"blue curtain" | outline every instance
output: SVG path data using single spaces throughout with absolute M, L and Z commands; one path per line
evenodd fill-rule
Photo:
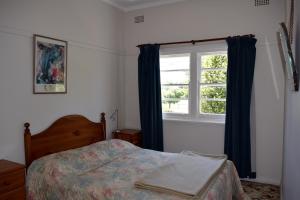
M 231 37 L 227 39 L 228 49 L 228 60 L 227 83 L 226 119 L 225 128 L 225 140 L 224 151 L 227 155 L 229 160 L 233 161 L 241 178 L 254 178 L 254 173 L 251 172 L 251 146 L 250 123 L 250 113 L 251 95 L 254 72 L 256 53 L 256 49 L 255 45 L 257 40 L 255 38 L 246 36 L 239 36 L 235 37 Z
M 159 50 L 161 46 L 157 45 L 148 44 L 140 46 L 140 54 L 138 60 L 138 73 L 139 95 L 140 119 L 141 124 L 142 134 L 143 147 L 149 149 L 160 151 L 163 151 L 163 138 L 162 115 L 161 96 L 160 73 Z

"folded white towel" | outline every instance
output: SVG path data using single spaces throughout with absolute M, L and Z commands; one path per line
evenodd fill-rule
M 227 158 L 225 155 L 220 156 L 204 155 L 199 154 L 192 152 L 183 152 L 182 154 L 178 154 L 174 159 L 167 164 L 153 171 L 148 173 L 145 177 L 135 182 L 135 186 L 139 188 L 157 191 L 162 192 L 166 192 L 186 197 L 193 197 L 201 195 L 205 192 L 210 182 L 216 175 L 224 165 Z

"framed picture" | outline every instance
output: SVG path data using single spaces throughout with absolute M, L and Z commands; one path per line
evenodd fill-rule
M 284 61 L 286 66 L 286 70 L 288 77 L 288 79 L 292 79 L 293 81 L 295 91 L 299 91 L 299 75 L 297 67 L 296 67 L 290 42 L 288 32 L 288 30 L 285 24 L 286 23 L 280 23 L 281 28 L 280 29 L 279 33 L 280 41 L 281 53 L 282 51 Z
M 68 45 L 67 41 L 60 40 L 52 38 L 39 35 L 34 35 L 34 55 L 33 92 L 35 94 L 58 93 L 67 93 L 67 49 Z

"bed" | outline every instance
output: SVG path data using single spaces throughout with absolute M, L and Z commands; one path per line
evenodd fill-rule
M 26 185 L 27 199 L 31 200 L 48 199 L 81 200 L 119 199 L 138 200 L 142 199 L 169 200 L 181 200 L 186 198 L 173 194 L 142 189 L 135 187 L 135 182 L 143 177 L 150 172 L 166 164 L 170 160 L 174 159 L 179 154 L 173 153 L 160 152 L 143 149 L 125 141 L 113 139 L 114 140 L 106 140 L 106 128 L 105 115 L 103 112 L 99 123 L 95 123 L 82 116 L 78 115 L 65 116 L 59 119 L 48 128 L 40 133 L 32 135 L 30 131 L 30 124 L 26 122 L 24 135 L 25 147 L 25 154 L 27 170 Z M 232 162 L 226 161 L 225 165 L 218 173 L 215 178 L 207 184 L 207 190 L 200 196 L 192 199 L 226 200 L 235 199 L 248 199 L 247 195 L 243 192 L 236 170 Z

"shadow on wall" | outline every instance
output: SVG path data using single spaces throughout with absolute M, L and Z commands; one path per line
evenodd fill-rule
M 268 66 L 270 66 L 270 70 L 272 75 L 272 77 L 274 88 L 276 95 L 276 99 L 279 100 L 280 98 L 279 92 L 278 81 L 275 74 L 275 68 L 274 61 L 273 63 L 274 58 L 272 58 L 271 50 L 270 49 L 270 45 L 266 45 L 266 48 L 269 61 L 270 65 Z M 269 44 L 269 41 L 267 37 L 265 37 L 265 42 Z

